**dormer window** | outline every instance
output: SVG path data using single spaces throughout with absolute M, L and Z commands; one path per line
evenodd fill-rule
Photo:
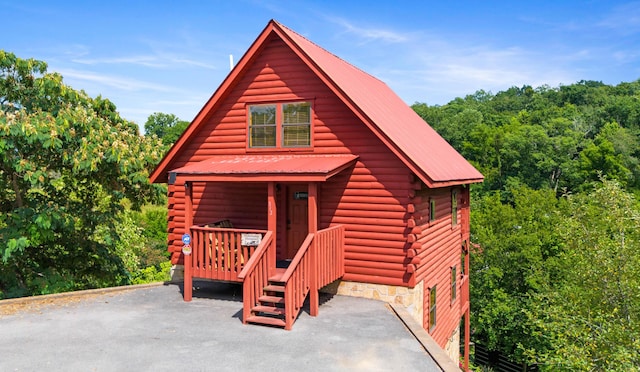
M 248 148 L 306 148 L 311 147 L 311 102 L 289 102 L 287 103 L 261 104 L 252 105 L 248 106 Z

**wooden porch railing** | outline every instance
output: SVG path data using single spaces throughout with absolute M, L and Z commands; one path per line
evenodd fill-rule
M 345 275 L 344 258 L 344 241 L 345 229 L 343 225 L 339 225 L 318 231 L 315 235 L 315 245 L 317 252 L 317 267 L 318 289 L 323 287 L 341 277 Z
M 266 286 L 271 272 L 275 270 L 275 242 L 271 231 L 267 231 L 260 244 L 255 251 L 238 276 L 238 280 L 243 281 L 243 323 L 246 324 L 251 312 L 251 309 L 258 304 L 258 298 L 262 295 L 264 287 Z
M 299 313 L 308 294 L 311 293 L 310 314 L 315 317 L 318 312 L 318 289 L 330 283 L 344 275 L 344 228 L 342 224 L 319 231 L 314 234 L 310 233 L 302 244 L 294 258 L 280 280 L 285 284 L 285 329 L 290 329 Z
M 242 234 L 259 234 L 264 236 L 267 230 L 258 230 L 227 228 L 219 228 L 199 226 L 191 226 L 192 244 L 192 258 L 191 271 L 192 277 L 219 280 L 240 282 L 238 275 L 253 255 L 257 248 L 256 246 L 250 246 L 242 245 Z
M 280 280 L 281 282 L 285 283 L 285 290 L 284 294 L 285 302 L 285 329 L 290 330 L 307 296 L 313 285 L 312 280 L 314 273 L 315 256 L 313 247 L 314 233 L 309 233 L 294 258 Z M 317 293 L 317 286 L 315 286 Z

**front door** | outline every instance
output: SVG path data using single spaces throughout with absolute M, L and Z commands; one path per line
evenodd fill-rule
M 287 231 L 286 254 L 286 258 L 291 259 L 293 258 L 306 237 L 308 233 L 308 194 L 307 185 L 289 185 L 287 188 Z

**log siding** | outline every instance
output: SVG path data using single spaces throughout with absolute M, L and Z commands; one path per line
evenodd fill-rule
M 413 246 L 419 259 L 420 264 L 416 272 L 416 282 L 424 281 L 424 301 L 428 302 L 428 289 L 437 286 L 436 299 L 437 325 L 430 333 L 440 346 L 444 347 L 454 331 L 458 328 L 462 314 L 460 300 L 461 286 L 462 282 L 459 274 L 456 278 L 456 298 L 451 301 L 451 267 L 456 267 L 456 272 L 461 273 L 460 264 L 463 240 L 463 230 L 468 231 L 468 226 L 464 228 L 463 215 L 468 212 L 468 188 L 452 187 L 437 189 L 429 189 L 424 187 L 416 193 L 414 200 L 416 220 L 415 239 Z M 431 199 L 436 203 L 435 218 L 432 222 L 429 218 Z M 425 309 L 423 320 L 423 327 L 428 330 L 429 314 Z M 452 193 L 455 189 L 457 205 L 456 211 L 452 210 Z M 457 213 L 457 224 L 452 225 L 452 213 Z
M 411 172 L 299 58 L 284 42 L 277 38 L 272 38 L 265 45 L 251 65 L 219 104 L 193 139 L 183 147 L 174 164 L 175 168 L 217 155 L 244 154 L 253 150 L 247 148 L 247 115 L 246 108 L 248 104 L 305 100 L 313 103 L 313 148 L 291 149 L 286 150 L 320 154 L 355 154 L 360 157 L 354 167 L 346 170 L 320 185 L 318 220 L 320 230 L 339 223 L 345 226 L 345 280 L 409 286 L 416 285 L 410 272 L 413 258 L 407 258 L 407 251 L 412 245 L 407 241 L 411 231 L 408 207 L 415 190 L 419 185 Z M 194 224 L 205 223 L 221 219 L 230 219 L 237 228 L 266 229 L 266 184 L 196 183 L 193 190 Z M 182 235 L 184 231 L 184 185 L 176 184 L 169 187 L 169 247 L 174 264 L 179 261 Z M 278 234 L 279 247 L 285 234 Z M 280 218 L 278 229 L 282 233 L 283 222 Z

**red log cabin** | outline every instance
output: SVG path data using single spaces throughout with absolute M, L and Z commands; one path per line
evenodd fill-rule
M 339 294 L 368 297 L 403 305 L 455 362 L 459 358 L 461 322 L 464 329 L 464 358 L 468 361 L 469 327 L 468 267 L 469 227 L 469 184 L 483 181 L 483 176 L 428 125 L 383 82 L 334 55 L 272 19 L 150 176 L 153 183 L 168 183 L 169 209 L 169 247 L 174 265 L 184 264 L 184 301 L 191 301 L 193 277 L 243 283 L 243 323 L 277 325 L 289 330 L 308 296 L 311 316 L 318 313 L 318 290 L 324 288 Z M 181 237 L 186 233 L 191 238 L 186 249 Z

